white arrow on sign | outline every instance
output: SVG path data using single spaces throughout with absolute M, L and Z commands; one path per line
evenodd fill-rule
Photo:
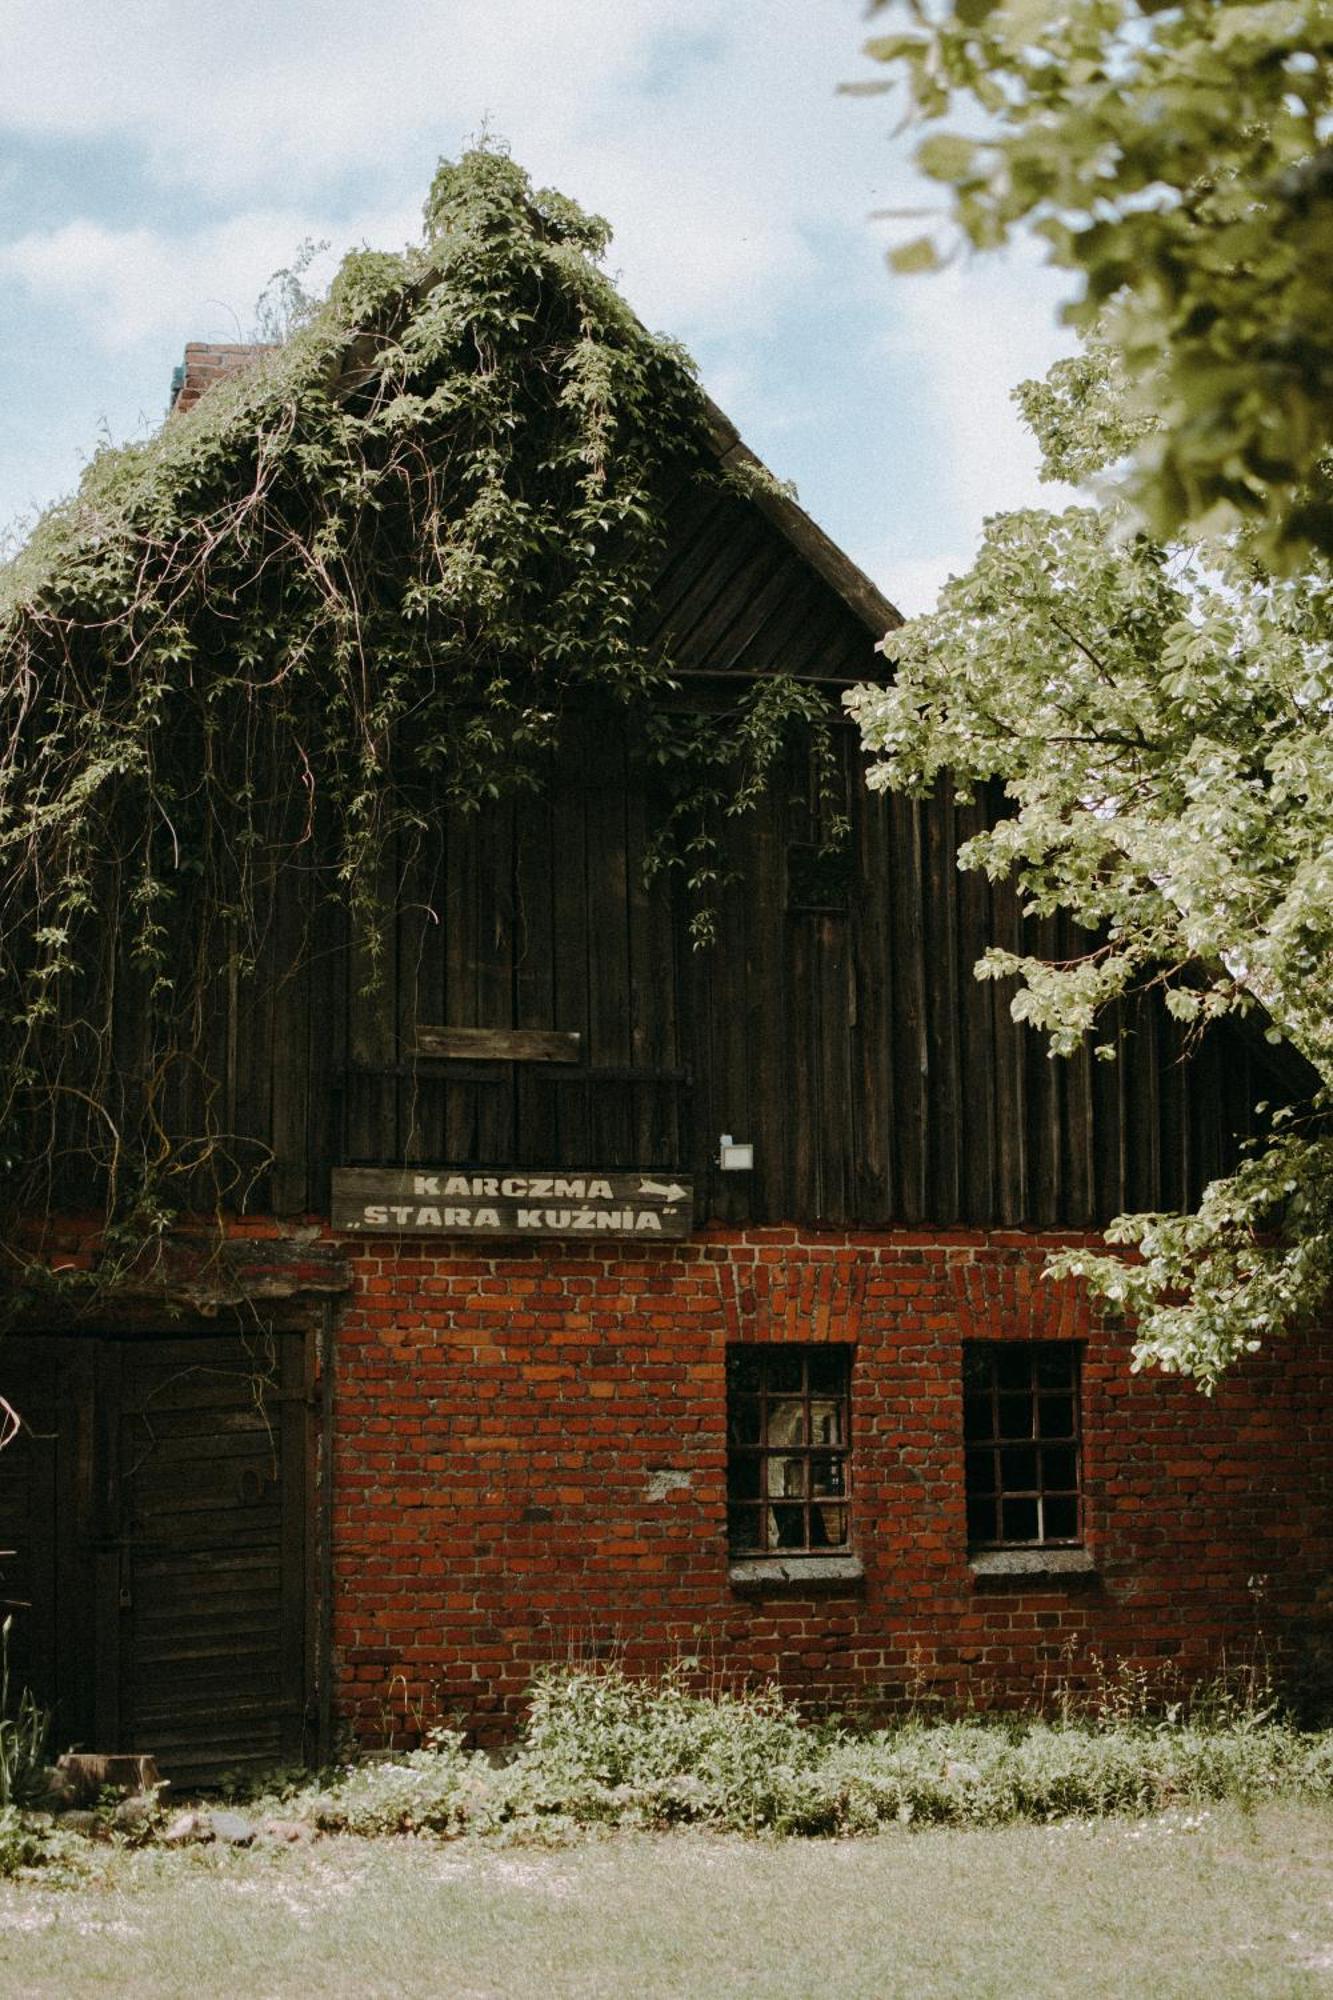
M 687 1191 L 684 1187 L 674 1184 L 666 1186 L 647 1179 L 640 1179 L 640 1194 L 644 1196 L 654 1196 L 668 1202 L 675 1202 L 685 1198 Z

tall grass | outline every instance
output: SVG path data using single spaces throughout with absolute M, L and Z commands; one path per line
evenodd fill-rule
M 51 1713 L 39 1705 L 26 1687 L 19 1692 L 11 1714 L 11 1682 L 9 1652 L 12 1614 L 0 1626 L 0 1811 L 29 1802 L 45 1789 L 45 1768 Z

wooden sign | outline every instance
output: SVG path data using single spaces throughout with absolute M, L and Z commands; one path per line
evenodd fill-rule
M 337 1168 L 332 1173 L 332 1227 L 350 1233 L 472 1237 L 680 1240 L 689 1235 L 693 1221 L 693 1181 L 666 1173 L 589 1170 L 537 1171 L 505 1169 L 426 1168 L 401 1169 Z

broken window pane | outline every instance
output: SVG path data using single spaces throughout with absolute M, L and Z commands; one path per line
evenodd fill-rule
M 773 1446 L 798 1445 L 806 1443 L 806 1408 L 803 1402 L 783 1399 L 770 1399 L 768 1403 L 766 1443 Z
M 732 1552 L 809 1551 L 846 1547 L 850 1536 L 848 1509 L 850 1348 L 829 1342 L 814 1348 L 745 1346 L 729 1349 L 727 1410 L 729 1525 Z

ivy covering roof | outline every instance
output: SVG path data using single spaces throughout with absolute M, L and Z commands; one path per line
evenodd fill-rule
M 98 452 L 73 498 L 51 509 L 0 578 L 0 978 L 18 999 L 0 1040 L 0 1164 L 27 1190 L 65 1144 L 51 1123 L 76 1099 L 113 1208 L 141 1208 L 181 1155 L 153 1103 L 129 1107 L 111 1022 L 129 965 L 140 990 L 149 1078 L 200 1062 L 199 993 L 223 966 L 248 979 L 262 956 L 261 883 L 295 859 L 349 905 L 373 945 L 386 855 L 430 818 L 541 781 L 559 747 L 561 711 L 574 694 L 639 707 L 670 798 L 652 854 L 691 883 L 699 937 L 708 935 L 720 820 L 755 799 L 791 726 L 809 726 L 827 754 L 827 698 L 777 673 L 741 691 L 725 712 L 662 714 L 672 664 L 642 640 L 640 612 L 661 563 L 667 498 L 686 480 L 735 488 L 770 510 L 872 630 L 897 616 L 723 427 L 680 347 L 645 330 L 601 268 L 607 225 L 530 180 L 504 152 L 485 146 L 439 168 L 426 203 L 423 243 L 398 253 L 355 251 L 291 335 L 140 443 Z

